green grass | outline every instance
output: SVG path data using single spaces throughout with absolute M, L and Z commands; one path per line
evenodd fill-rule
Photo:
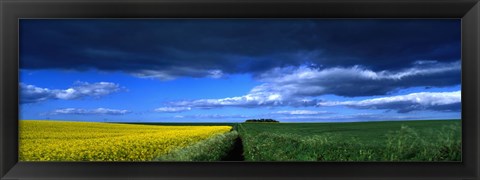
M 234 146 L 235 141 L 238 137 L 238 133 L 236 131 L 232 131 L 227 133 L 218 135 L 185 148 L 178 149 L 172 152 L 157 159 L 157 160 L 162 161 L 219 161 L 223 158 L 227 156 Z
M 280 123 L 276 124 L 254 123 L 243 123 L 238 126 L 238 130 L 243 141 L 245 160 L 250 161 L 461 161 L 461 120 L 437 120 L 435 121 L 402 121 L 380 122 L 338 123 Z

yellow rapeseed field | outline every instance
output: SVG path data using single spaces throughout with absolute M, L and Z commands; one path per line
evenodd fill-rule
M 20 130 L 19 149 L 19 155 L 20 161 L 150 161 L 174 149 L 184 147 L 206 139 L 218 134 L 227 132 L 231 130 L 232 126 L 168 126 L 146 125 L 120 124 L 85 122 L 76 122 L 33 120 L 21 120 L 19 126 Z

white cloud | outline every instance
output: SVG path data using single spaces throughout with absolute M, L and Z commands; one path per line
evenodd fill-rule
M 220 70 L 209 70 L 208 73 L 209 73 L 208 77 L 216 79 L 220 78 L 224 76 L 224 73 Z
M 55 98 L 55 96 L 51 90 L 47 88 L 42 88 L 31 85 L 20 83 L 20 89 L 21 93 L 20 98 L 21 103 L 31 103 L 43 101 L 50 99 Z
M 141 70 L 139 71 L 131 74 L 133 75 L 140 78 L 161 79 L 159 80 L 172 80 L 176 78 L 176 77 L 172 75 L 167 72 L 162 71 L 148 70 Z
M 178 112 L 182 112 L 191 110 L 191 108 L 189 107 L 159 107 L 161 108 L 157 108 L 153 111 L 159 112 L 172 113 Z
M 375 80 L 380 79 L 396 80 L 411 76 L 436 74 L 451 71 L 458 71 L 461 69 L 461 65 L 460 61 L 457 61 L 449 63 L 439 63 L 435 61 L 417 61 L 413 67 L 408 68 L 396 71 L 390 71 L 386 70 L 380 71 L 374 71 L 358 65 L 350 67 L 336 67 L 321 69 L 311 65 L 307 66 L 292 67 L 292 66 L 280 68 L 276 68 L 260 75 L 259 78 L 264 81 L 277 83 L 294 82 L 301 80 L 308 80 L 319 79 L 328 80 L 328 78 L 343 78 L 347 77 L 351 78 L 355 77 L 358 78 Z
M 240 115 L 234 115 L 216 114 L 197 114 L 195 115 L 177 115 L 173 117 L 176 118 L 181 118 L 198 119 L 230 119 L 243 118 L 247 118 L 250 116 Z
M 246 106 L 265 105 L 275 103 L 274 101 L 267 101 L 267 98 L 263 96 L 258 96 L 249 94 L 249 95 L 242 96 L 236 97 L 232 97 L 220 99 L 202 99 L 190 101 L 181 101 L 171 102 L 172 105 L 179 106 L 190 106 L 200 108 L 211 108 L 229 106 Z
M 79 99 L 87 97 L 97 97 L 105 96 L 118 91 L 122 88 L 117 84 L 109 82 L 99 82 L 95 83 L 81 82 L 76 82 L 73 87 L 65 89 L 52 89 L 37 87 L 37 86 L 20 83 L 20 89 L 21 93 L 20 97 L 21 99 L 21 103 L 32 103 L 44 101 L 51 99 L 59 99 L 66 100 Z
M 82 115 L 123 115 L 131 112 L 127 110 L 108 109 L 106 108 L 86 109 L 70 108 L 69 108 L 66 108 L 62 109 L 57 109 L 47 114 L 56 115 L 63 114 Z
M 316 105 L 323 106 L 345 106 L 357 108 L 368 109 L 389 109 L 396 110 L 401 113 L 409 112 L 416 110 L 438 110 L 449 111 L 459 110 L 461 102 L 461 91 L 454 91 L 452 92 L 425 92 L 413 93 L 405 95 L 401 95 L 386 97 L 376 98 L 358 101 L 334 101 L 320 102 Z
M 89 96 L 98 97 L 107 95 L 120 90 L 120 89 L 119 85 L 114 83 L 108 82 L 100 82 L 94 83 L 80 82 L 76 82 L 74 87 L 69 88 L 65 90 L 53 90 L 54 93 L 58 99 L 77 99 L 82 97 Z
M 325 111 L 319 111 L 303 110 L 287 110 L 283 111 L 278 111 L 271 113 L 273 114 L 290 115 L 316 115 L 325 114 L 329 114 L 329 112 Z
M 257 93 L 252 91 L 252 92 L 248 94 L 243 96 L 231 97 L 219 99 L 203 99 L 188 101 L 177 101 L 169 102 L 168 105 L 176 107 L 188 107 L 206 109 L 224 107 L 244 107 L 267 106 L 284 106 L 288 105 L 293 106 L 309 106 L 317 104 L 315 100 L 299 99 L 285 99 L 282 94 L 276 93 L 261 92 Z

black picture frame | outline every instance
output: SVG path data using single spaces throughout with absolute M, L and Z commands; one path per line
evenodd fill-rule
M 437 180 L 458 179 L 480 179 L 479 107 L 480 97 L 479 85 L 480 65 L 480 0 L 301 0 L 297 1 L 289 0 L 141 0 L 13 0 L 0 0 L 0 47 L 0 73 L 0 179 L 433 179 Z M 211 163 L 201 162 L 97 162 L 93 163 L 85 162 L 39 162 L 31 163 L 18 161 L 18 18 L 462 18 L 462 121 L 463 153 L 462 162 L 411 162 L 240 162 L 215 162 Z

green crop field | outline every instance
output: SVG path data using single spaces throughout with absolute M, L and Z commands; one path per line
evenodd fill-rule
M 461 120 L 437 120 L 435 121 L 404 121 L 380 122 L 334 123 L 242 123 L 237 127 L 243 142 L 244 156 L 246 161 L 461 161 Z

